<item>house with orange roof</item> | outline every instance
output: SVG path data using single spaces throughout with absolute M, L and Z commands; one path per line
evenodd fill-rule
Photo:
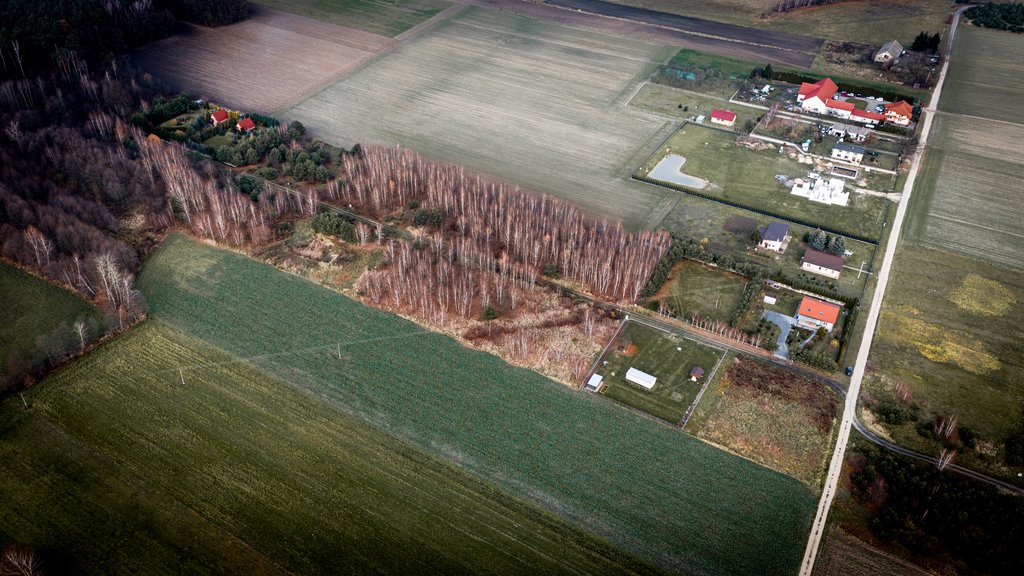
M 236 126 L 236 129 L 240 132 L 248 133 L 256 127 L 255 122 L 250 118 L 246 118 L 239 121 Z
M 874 123 L 882 123 L 886 120 L 886 116 L 884 114 L 863 110 L 853 110 L 850 114 L 849 118 L 850 120 L 867 124 Z
M 886 120 L 894 124 L 902 126 L 910 125 L 913 113 L 913 108 L 907 101 L 901 100 L 899 101 L 886 104 L 885 109 L 885 116 Z
M 838 90 L 838 86 L 829 78 L 825 78 L 814 83 L 809 83 L 805 82 L 801 84 L 797 98 L 797 101 L 803 110 L 823 114 L 828 113 L 826 103 L 834 97 Z
M 228 112 L 222 108 L 215 111 L 211 114 L 211 121 L 213 126 L 215 127 L 222 123 L 227 121 L 229 117 Z
M 796 314 L 797 326 L 807 329 L 816 330 L 823 327 L 827 332 L 831 332 L 834 328 L 838 320 L 841 311 L 841 307 L 837 305 L 807 296 L 801 300 Z

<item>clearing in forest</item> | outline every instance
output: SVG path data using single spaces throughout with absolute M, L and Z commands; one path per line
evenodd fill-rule
M 323 84 L 360 65 L 395 43 L 391 38 L 266 8 L 257 8 L 248 20 L 217 28 L 190 27 L 189 31 L 146 46 L 132 56 L 132 61 L 140 70 L 151 74 L 174 91 L 182 91 L 248 112 L 270 113 L 292 103 Z
M 628 180 L 634 166 L 650 154 L 673 128 L 668 119 L 627 108 L 631 93 L 673 49 L 515 16 L 510 14 L 471 7 L 425 31 L 362 68 L 282 113 L 285 118 L 302 120 L 316 136 L 332 144 L 348 147 L 360 142 L 408 146 L 433 159 L 459 164 L 498 179 L 571 200 L 591 214 L 621 218 L 631 227 L 655 226 L 672 204 L 674 193 Z

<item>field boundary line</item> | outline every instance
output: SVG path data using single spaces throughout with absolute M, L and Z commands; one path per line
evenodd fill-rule
M 707 377 L 704 383 L 693 402 L 687 410 L 679 424 L 679 429 L 684 429 L 689 420 L 710 384 L 714 378 L 721 365 L 728 353 L 727 351 L 723 351 L 723 355 L 719 359 L 715 366 Z

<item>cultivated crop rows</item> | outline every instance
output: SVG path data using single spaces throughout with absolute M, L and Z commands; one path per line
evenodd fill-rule
M 282 114 L 300 120 L 326 141 L 346 147 L 358 143 L 401 144 L 436 159 L 460 164 L 500 179 L 567 198 L 595 215 L 623 217 L 632 226 L 657 221 L 675 193 L 628 181 L 632 168 L 654 149 L 670 128 L 664 119 L 626 109 L 623 103 L 646 69 L 664 55 L 661 47 L 478 9 L 470 9 L 403 45 Z
M 182 90 L 217 103 L 256 112 L 269 113 L 290 104 L 318 86 L 359 65 L 394 43 L 391 39 L 366 32 L 329 24 L 274 10 L 261 9 L 251 18 L 237 24 L 211 29 L 194 27 L 188 34 L 178 35 L 148 46 L 133 57 L 135 65 L 166 83 L 174 90 Z
M 948 112 L 1024 124 L 1024 58 L 1019 57 L 1024 51 L 1024 35 L 994 32 L 965 26 L 960 28 L 957 33 L 954 57 L 957 61 L 950 67 L 939 108 Z
M 356 414 L 424 449 L 449 459 L 508 490 L 534 501 L 625 549 L 669 568 L 698 574 L 731 573 L 791 574 L 797 564 L 813 505 L 813 494 L 796 481 L 721 451 L 596 398 L 583 397 L 530 371 L 510 367 L 492 355 L 468 350 L 455 341 L 243 257 L 173 236 L 149 263 L 140 278 L 155 317 L 214 344 L 346 412 Z

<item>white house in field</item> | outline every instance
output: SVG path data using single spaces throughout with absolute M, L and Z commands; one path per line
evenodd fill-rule
M 891 62 L 899 58 L 903 52 L 903 46 L 895 39 L 884 44 L 875 54 L 873 58 L 874 62 L 879 63 L 884 63 Z
M 806 271 L 835 279 L 839 278 L 843 267 L 844 262 L 842 257 L 807 248 L 801 262 L 801 268 Z
M 838 305 L 813 298 L 805 296 L 800 303 L 796 317 L 798 327 L 814 330 L 822 328 L 829 332 L 833 330 L 839 316 L 841 309 Z
M 820 114 L 828 114 L 828 107 L 827 103 L 832 100 L 838 90 L 838 86 L 829 78 L 825 78 L 814 83 L 809 83 L 805 82 L 801 84 L 797 98 L 797 101 L 803 110 Z
M 626 380 L 630 382 L 638 385 L 650 391 L 654 386 L 657 380 L 655 376 L 646 373 L 631 367 L 628 370 L 626 376 Z
M 835 144 L 831 152 L 831 158 L 860 165 L 867 150 L 863 147 L 842 142 Z
M 776 222 L 774 222 L 766 226 L 759 229 L 761 240 L 758 246 L 762 248 L 780 253 L 784 253 L 791 237 L 788 233 L 789 225 Z
M 733 112 L 723 109 L 714 109 L 711 113 L 711 123 L 730 127 L 734 126 L 737 115 Z
M 797 178 L 794 183 L 791 194 L 803 197 L 816 202 L 833 205 L 847 206 L 849 201 L 849 192 L 844 190 L 845 181 L 838 178 L 831 178 L 826 180 L 816 173 L 812 172 L 805 178 Z

